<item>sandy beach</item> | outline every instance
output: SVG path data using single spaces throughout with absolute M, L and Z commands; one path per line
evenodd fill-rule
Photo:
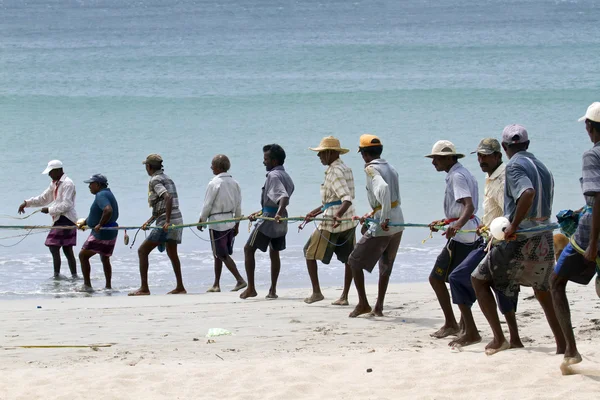
M 573 369 L 579 374 L 562 377 L 559 368 L 562 357 L 554 354 L 553 340 L 540 308 L 529 288 L 523 291 L 517 315 L 525 348 L 507 351 L 487 357 L 482 350 L 491 337 L 489 328 L 478 308 L 474 313 L 483 338 L 482 343 L 458 350 L 449 349 L 447 340 L 432 339 L 428 335 L 442 324 L 441 312 L 428 283 L 390 285 L 384 318 L 362 317 L 353 320 L 347 317 L 352 308 L 329 305 L 339 294 L 338 287 L 324 290 L 326 301 L 310 305 L 302 302 L 309 289 L 282 290 L 278 300 L 239 300 L 236 293 L 194 294 L 178 296 L 68 298 L 67 299 L 1 301 L 0 399 L 71 399 L 85 397 L 97 399 L 265 399 L 328 398 L 332 399 L 465 398 L 593 398 L 600 391 L 600 303 L 592 286 L 569 288 L 575 331 L 584 361 Z M 205 337 L 210 328 L 222 328 L 233 332 L 232 336 Z M 18 346 L 91 346 L 81 348 L 23 348 Z M 369 286 L 368 292 L 373 298 L 376 289 Z M 351 303 L 356 304 L 355 294 L 351 291 Z

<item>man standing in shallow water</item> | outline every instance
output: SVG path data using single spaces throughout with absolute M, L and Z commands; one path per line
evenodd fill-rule
M 286 248 L 285 236 L 288 230 L 288 223 L 279 219 L 287 217 L 287 206 L 294 189 L 294 183 L 283 167 L 286 156 L 284 149 L 277 143 L 263 146 L 263 163 L 267 171 L 266 180 L 262 190 L 261 201 L 262 211 L 250 215 L 249 219 L 254 222 L 257 216 L 272 217 L 275 221 L 259 220 L 249 238 L 244 248 L 245 264 L 248 282 L 248 286 L 244 292 L 240 294 L 240 298 L 244 299 L 257 296 L 255 285 L 255 253 L 258 248 L 264 253 L 268 247 L 271 263 L 271 286 L 266 299 L 277 299 L 276 287 L 281 265 L 279 252 Z
M 365 163 L 367 198 L 373 211 L 363 218 L 362 236 L 351 253 L 348 263 L 351 268 L 359 300 L 355 308 L 348 316 L 352 318 L 369 313 L 376 316 L 383 316 L 383 305 L 390 277 L 401 240 L 404 227 L 393 225 L 400 225 L 404 223 L 403 213 L 400 204 L 400 195 L 398 174 L 394 167 L 381 157 L 383 146 L 381 140 L 375 135 L 365 134 L 360 137 L 359 151 Z M 378 297 L 373 311 L 369 304 L 366 293 L 363 268 L 371 273 L 378 262 L 379 269 Z M 375 221 L 365 221 L 365 217 L 371 218 Z
M 152 217 L 142 225 L 142 229 L 146 231 L 152 222 L 156 221 L 156 226 L 163 229 L 153 229 L 138 250 L 141 285 L 137 291 L 129 293 L 130 296 L 151 295 L 148 284 L 149 254 L 157 247 L 166 247 L 167 254 L 172 264 L 177 283 L 176 288 L 167 294 L 183 294 L 187 293 L 182 280 L 181 266 L 176 247 L 181 243 L 182 229 L 168 229 L 171 224 L 176 225 L 183 224 L 182 214 L 179 208 L 178 195 L 174 182 L 164 173 L 162 156 L 155 154 L 150 154 L 143 163 L 150 178 L 148 192 L 148 203 L 152 210 Z
M 26 200 L 19 206 L 18 213 L 23 214 L 26 207 L 42 207 L 41 212 L 45 214 L 49 214 L 52 218 L 53 226 L 58 227 L 76 227 L 77 215 L 75 209 L 75 204 L 76 192 L 74 183 L 63 171 L 63 165 L 61 161 L 57 160 L 53 160 L 48 163 L 47 168 L 41 173 L 48 175 L 52 180 L 51 184 L 41 195 Z M 60 275 L 61 264 L 60 249 L 62 248 L 67 259 L 69 268 L 73 278 L 77 278 L 76 260 L 72 249 L 76 245 L 77 233 L 76 229 L 51 229 L 44 244 L 49 248 L 52 255 L 54 268 L 54 278 L 58 279 Z

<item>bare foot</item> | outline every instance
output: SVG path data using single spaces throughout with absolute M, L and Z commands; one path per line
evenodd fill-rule
M 463 347 L 475 344 L 481 342 L 482 339 L 478 332 L 477 334 L 471 335 L 462 335 L 460 336 L 456 339 L 451 341 L 448 345 L 451 347 Z
M 370 314 L 373 316 L 382 317 L 384 316 L 382 308 L 375 306 L 375 307 Z
M 510 346 L 511 349 L 516 348 L 524 348 L 524 346 L 521 341 L 520 338 L 514 339 L 511 338 L 509 342 Z
M 94 290 L 91 285 L 85 285 L 85 284 L 77 291 L 82 292 L 90 293 L 94 292 Z
M 112 290 L 112 288 L 111 284 L 106 284 L 104 289 L 108 290 Z
M 355 318 L 360 315 L 370 313 L 372 310 L 370 306 L 368 304 L 364 305 L 359 303 L 355 308 L 349 315 L 350 318 Z
M 239 297 L 242 299 L 246 299 L 252 297 L 256 297 L 257 295 L 257 293 L 255 289 L 248 288 L 243 292 L 241 293 Z
M 187 293 L 186 289 L 182 287 L 183 288 L 176 288 L 166 294 L 187 294 Z
M 273 300 L 278 298 L 278 295 L 274 292 L 270 291 L 267 296 L 264 297 L 267 299 Z
M 502 351 L 506 350 L 510 348 L 510 343 L 505 340 L 503 343 L 499 344 L 496 340 L 492 340 L 486 347 L 485 352 L 486 355 L 490 356 Z
M 349 305 L 347 298 L 341 298 L 331 303 L 333 305 L 345 306 Z
M 314 293 L 309 297 L 305 298 L 304 301 L 305 303 L 310 304 L 320 301 L 324 299 L 324 296 L 321 294 L 323 293 Z
M 560 367 L 562 375 L 571 375 L 576 373 L 571 369 L 571 366 L 579 363 L 583 360 L 581 356 L 578 352 L 574 357 L 564 357 Z
M 457 325 L 450 327 L 444 326 L 442 327 L 437 331 L 429 335 L 432 337 L 437 338 L 439 338 L 437 339 L 448 337 L 446 336 L 456 335 L 459 333 L 459 329 L 458 325 Z
M 236 286 L 231 290 L 233 292 L 238 291 L 246 287 L 247 287 L 247 283 L 244 281 L 240 282 L 237 282 Z
M 213 286 L 206 291 L 208 293 L 212 293 L 219 292 L 221 291 L 219 286 Z
M 150 291 L 146 289 L 139 289 L 136 291 L 128 293 L 128 296 L 141 296 L 150 295 Z

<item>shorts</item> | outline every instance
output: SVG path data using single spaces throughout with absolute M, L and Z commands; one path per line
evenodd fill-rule
M 117 238 L 109 240 L 102 240 L 98 239 L 91 233 L 82 247 L 82 250 L 88 250 L 105 257 L 111 257 L 113 253 L 116 243 Z
M 260 231 L 259 227 L 255 227 L 248 240 L 246 245 L 254 249 L 258 249 L 262 251 L 262 252 L 266 252 L 268 247 L 273 251 L 281 251 L 285 250 L 286 246 L 286 241 L 285 236 L 286 235 L 274 238 L 269 237 Z
M 527 286 L 540 291 L 548 291 L 550 287 L 550 278 L 554 265 L 554 248 L 552 232 L 547 232 L 540 235 L 516 241 L 502 242 L 492 248 L 488 254 L 475 270 L 472 275 L 473 278 L 485 281 L 492 282 L 492 286 L 511 300 L 516 300 L 520 289 L 520 285 Z
M 580 253 L 576 251 L 570 243 L 564 248 L 564 249 L 554 269 L 554 273 L 559 276 L 563 277 L 573 282 L 586 285 L 592 280 L 596 272 L 596 263 L 588 260 Z
M 377 263 L 379 264 L 380 274 L 390 276 L 392 271 L 394 262 L 398 251 L 402 236 L 402 231 L 393 235 L 379 236 L 372 236 L 369 231 L 360 238 L 349 257 L 348 263 L 351 268 L 356 269 L 362 268 L 371 273 Z
M 478 249 L 481 245 L 482 241 L 478 240 L 472 243 L 466 244 L 450 239 L 437 258 L 433 268 L 430 274 L 430 277 L 447 282 L 450 275 L 458 265 L 460 265 L 469 255 L 472 251 Z
M 226 258 L 233 253 L 233 248 L 235 237 L 235 230 L 231 229 L 223 231 L 218 231 L 209 229 L 212 250 L 215 258 Z
M 77 233 L 77 229 L 51 229 L 45 241 L 45 245 L 49 247 L 71 247 L 76 245 Z M 75 227 L 76 225 L 66 217 L 62 214 L 57 221 L 52 226 L 71 226 Z
M 355 246 L 355 228 L 344 231 L 335 233 L 319 229 L 315 230 L 307 242 L 304 248 L 304 255 L 307 260 L 320 260 L 325 264 L 329 264 L 334 253 L 340 262 L 346 263 Z
M 181 245 L 182 239 L 182 229 L 170 229 L 166 232 L 162 229 L 156 229 L 152 228 L 150 232 L 146 239 L 148 241 L 160 243 L 170 242 L 174 242 Z

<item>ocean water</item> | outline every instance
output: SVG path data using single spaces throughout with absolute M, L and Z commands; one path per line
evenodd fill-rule
M 593 0 L 554 1 L 548 0 L 350 1 L 232 0 L 215 1 L 163 0 L 122 1 L 118 0 L 0 0 L 0 166 L 1 214 L 14 215 L 23 199 L 43 192 L 50 180 L 40 174 L 49 159 L 62 159 L 67 174 L 77 183 L 77 212 L 84 218 L 93 199 L 82 181 L 93 173 L 105 173 L 120 204 L 122 225 L 139 225 L 149 217 L 146 199 L 148 177 L 141 163 L 148 153 L 158 152 L 165 158 L 165 171 L 176 181 L 185 222 L 196 222 L 210 174 L 211 156 L 225 152 L 233 162 L 231 172 L 243 188 L 243 212 L 257 211 L 264 174 L 261 145 L 278 142 L 287 150 L 286 168 L 297 185 L 289 209 L 291 215 L 301 215 L 317 206 L 324 169 L 309 148 L 330 133 L 340 138 L 343 145 L 355 150 L 361 133 L 379 134 L 384 144 L 384 157 L 399 169 L 403 208 L 407 222 L 424 223 L 443 217 L 444 174 L 436 172 L 425 155 L 439 138 L 453 141 L 461 152 L 472 152 L 482 137 L 499 136 L 504 125 L 519 122 L 528 128 L 532 141 L 531 150 L 551 168 L 556 181 L 554 211 L 583 205 L 579 185 L 582 152 L 591 145 L 582 124 L 576 122 L 591 102 L 599 99 L 600 36 L 595 35 L 600 4 Z M 5 238 L 25 232 L 2 230 L 0 246 L 0 298 L 79 296 L 75 291 L 81 282 L 51 281 L 51 259 L 43 243 L 44 233 L 24 238 Z M 406 230 L 391 280 L 397 282 L 425 280 L 444 239 L 438 235 L 422 244 L 429 232 L 418 227 Z M 185 282 L 189 292 L 203 292 L 212 283 L 212 262 L 207 233 L 185 231 L 180 251 Z M 282 253 L 281 287 L 309 287 L 301 249 L 312 229 L 298 233 L 292 224 L 288 238 L 289 249 Z M 119 242 L 113 259 L 115 292 L 93 295 L 121 295 L 138 285 L 137 252 Z M 167 256 L 157 253 L 151 257 L 150 282 L 153 293 L 166 293 L 175 283 Z M 342 157 L 355 171 L 358 212 L 367 211 L 361 158 L 353 151 Z M 320 268 L 323 286 L 341 285 L 343 267 L 338 262 Z M 257 276 L 262 292 L 269 282 L 268 258 L 258 252 Z M 233 256 L 243 270 L 242 246 L 249 235 L 243 223 Z M 472 155 L 463 162 L 478 178 L 482 192 L 485 178 Z M 98 259 L 92 262 L 94 285 L 101 288 L 104 279 Z M 35 214 L 26 224 L 49 224 L 49 217 Z M 233 278 L 224 270 L 222 289 L 233 285 Z M 7 225 L 24 222 L 1 218 L 0 223 Z M 79 246 L 87 233 L 79 233 Z

